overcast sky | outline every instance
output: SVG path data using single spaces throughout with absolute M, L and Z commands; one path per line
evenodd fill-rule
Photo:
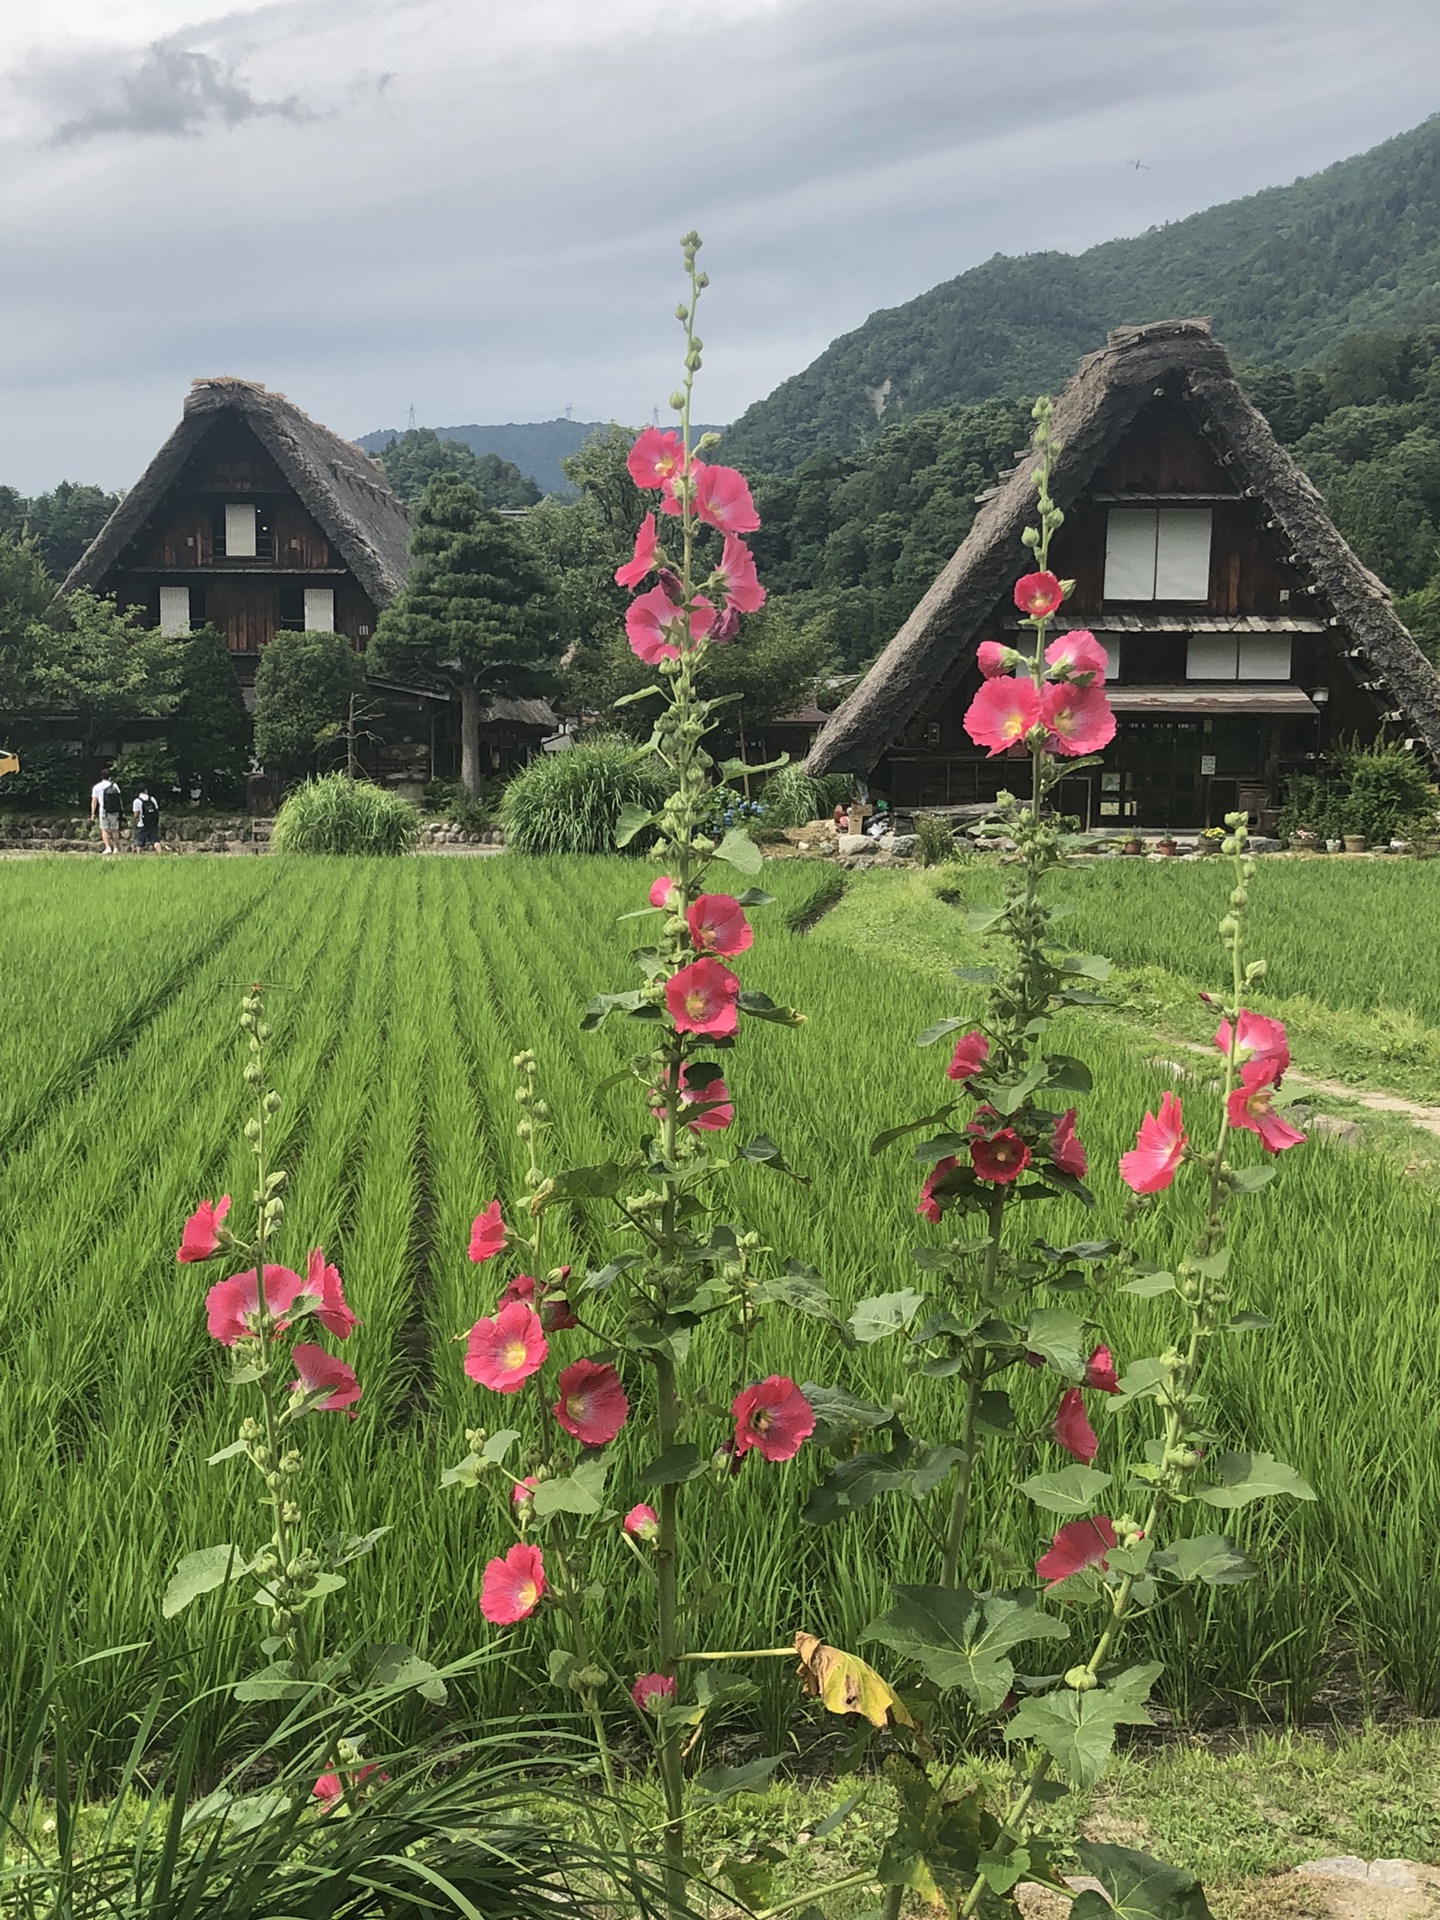
M 347 436 L 415 417 L 422 426 L 555 417 L 645 419 L 676 382 L 680 232 L 698 226 L 711 276 L 698 414 L 728 420 L 877 307 L 895 305 L 999 251 L 1077 249 L 1318 168 L 1414 124 L 1440 106 L 1440 8 L 1431 0 L 829 0 L 293 0 L 224 10 L 208 0 L 54 0 L 45 10 L 13 9 L 0 58 L 0 480 L 36 492 L 64 477 L 129 484 L 173 425 L 191 376 L 230 373 L 265 381 Z

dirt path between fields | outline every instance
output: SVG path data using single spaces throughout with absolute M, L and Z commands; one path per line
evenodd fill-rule
M 1440 1139 L 1440 1106 L 1428 1105 L 1385 1091 L 1355 1088 L 1340 1082 L 1290 1068 L 1285 1075 L 1286 1086 L 1305 1089 L 1343 1099 L 1369 1111 L 1401 1117 L 1417 1128 Z M 1214 1058 L 1214 1049 L 1202 1043 L 1173 1038 L 1166 1043 L 1181 1052 Z M 1166 1064 L 1158 1059 L 1155 1064 Z

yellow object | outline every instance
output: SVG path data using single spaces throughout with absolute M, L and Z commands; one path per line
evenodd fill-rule
M 897 1723 L 913 1727 L 916 1723 L 880 1675 L 856 1656 L 825 1644 L 812 1635 L 797 1632 L 795 1639 L 803 1690 L 819 1697 L 826 1708 L 836 1714 L 860 1713 L 877 1727 L 884 1727 L 891 1716 Z
M 21 771 L 18 757 L 13 754 L 0 750 L 0 776 Z

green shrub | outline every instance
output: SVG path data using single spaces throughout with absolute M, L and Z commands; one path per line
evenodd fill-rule
M 779 769 L 768 778 L 761 795 L 767 825 L 782 829 L 804 826 L 817 819 L 829 819 L 836 801 L 848 801 L 853 791 L 853 781 L 848 774 L 809 775 L 797 761 Z
M 78 757 L 57 741 L 0 735 L 0 747 L 14 752 L 20 763 L 20 771 L 0 778 L 0 804 L 27 810 L 42 808 L 82 810 L 87 806 L 90 782 Z
M 270 844 L 277 853 L 401 856 L 413 849 L 420 828 L 417 813 L 411 804 L 399 796 L 367 782 L 355 781 L 338 772 L 308 781 L 288 794 L 276 817 Z
M 1426 816 L 1433 820 L 1436 808 L 1436 793 L 1429 783 L 1423 765 L 1413 753 L 1401 747 L 1379 745 L 1346 749 L 1337 757 L 1345 787 L 1344 832 L 1365 835 L 1371 845 L 1384 845 L 1404 827 L 1409 827 Z
M 139 787 L 144 784 L 157 799 L 173 800 L 179 792 L 179 774 L 176 761 L 165 739 L 156 739 L 121 754 L 113 763 L 113 776 L 128 799 L 132 798 Z
M 660 762 L 628 740 L 614 736 L 596 736 L 557 753 L 541 754 L 509 782 L 502 796 L 499 810 L 509 849 L 525 854 L 601 853 L 612 849 L 621 806 L 630 803 L 652 809 L 659 807 L 672 791 L 672 778 Z M 652 837 L 644 834 L 629 843 L 632 850 L 640 851 Z
M 913 828 L 916 838 L 916 852 L 920 865 L 926 867 L 957 861 L 961 857 L 950 825 L 938 816 L 917 812 L 913 818 Z
M 432 780 L 425 785 L 423 798 L 426 811 L 439 814 L 466 832 L 478 833 L 494 823 L 495 811 L 492 795 L 483 788 L 478 796 L 469 796 L 460 782 Z

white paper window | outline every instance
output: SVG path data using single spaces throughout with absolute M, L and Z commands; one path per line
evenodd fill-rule
M 1113 508 L 1108 515 L 1104 595 L 1107 601 L 1208 601 L 1212 515 L 1209 508 L 1146 508 Z
M 1157 530 L 1157 508 L 1111 510 L 1108 516 L 1104 596 L 1106 600 L 1154 600 Z
M 1158 510 L 1155 597 L 1159 601 L 1209 601 L 1211 532 L 1212 515 L 1210 509 L 1167 508 Z
M 172 636 L 187 635 L 191 632 L 190 589 L 185 586 L 161 586 L 159 590 L 159 629 L 162 634 Z
M 1190 680 L 1235 680 L 1237 676 L 1237 642 L 1235 634 L 1203 634 L 1190 636 L 1187 645 L 1186 677 Z
M 326 588 L 308 588 L 304 589 L 304 626 L 307 631 L 334 632 L 334 590 Z
M 257 552 L 256 535 L 257 509 L 252 505 L 227 503 L 225 507 L 225 549 L 227 558 L 254 558 Z
M 1239 643 L 1237 676 L 1240 680 L 1261 681 L 1288 681 L 1291 674 L 1291 639 L 1284 635 L 1265 635 L 1261 636 L 1242 636 Z

